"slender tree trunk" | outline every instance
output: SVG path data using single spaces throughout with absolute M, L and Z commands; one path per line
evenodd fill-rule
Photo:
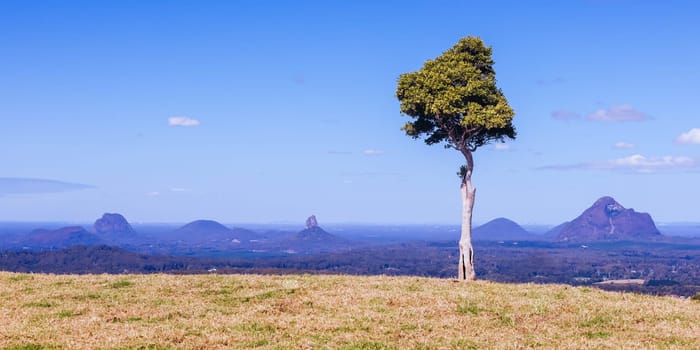
M 461 151 L 465 156 L 467 163 L 466 168 L 462 175 L 461 189 L 462 207 L 462 216 L 461 235 L 459 243 L 460 256 L 459 259 L 459 269 L 458 276 L 459 280 L 468 281 L 472 281 L 476 279 L 474 264 L 474 253 L 472 243 L 472 215 L 476 190 L 471 181 L 471 176 L 473 168 L 473 159 L 470 151 L 466 150 Z

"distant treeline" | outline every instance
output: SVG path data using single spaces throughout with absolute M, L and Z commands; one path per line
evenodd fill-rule
M 369 275 L 409 275 L 448 278 L 456 277 L 458 250 L 453 242 L 409 242 L 379 246 L 369 246 L 322 254 L 263 258 L 209 258 L 139 254 L 120 248 L 108 246 L 75 246 L 60 250 L 44 251 L 5 251 L 0 254 L 0 269 L 6 271 L 67 274 L 112 273 L 250 273 L 273 274 L 306 273 Z M 699 245 L 687 245 L 635 242 L 619 242 L 597 243 L 586 246 L 576 245 L 561 245 L 539 242 L 502 242 L 476 242 L 476 265 L 478 278 L 502 282 L 533 283 L 563 283 L 575 285 L 592 285 L 597 282 L 613 279 L 643 279 L 647 283 L 640 285 L 603 285 L 599 288 L 657 294 L 695 295 L 700 290 Z

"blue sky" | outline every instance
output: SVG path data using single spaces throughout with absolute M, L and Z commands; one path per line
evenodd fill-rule
M 498 83 L 516 112 L 517 141 L 483 147 L 475 153 L 476 223 L 504 216 L 521 223 L 557 224 L 574 217 L 601 196 L 612 195 L 624 206 L 649 213 L 658 221 L 700 221 L 700 128 L 700 114 L 695 103 L 700 95 L 700 41 L 699 6 L 689 1 L 426 1 L 422 2 L 338 1 L 0 1 L 0 221 L 92 221 L 105 212 L 120 212 L 133 222 L 185 222 L 204 217 L 228 223 L 302 222 L 313 213 L 321 223 L 460 223 L 458 167 L 463 161 L 455 151 L 409 139 L 399 130 L 405 121 L 394 94 L 399 74 L 419 69 L 426 60 L 436 57 L 465 35 L 477 35 L 493 48 Z

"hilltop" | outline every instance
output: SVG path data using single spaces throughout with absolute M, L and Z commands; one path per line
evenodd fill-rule
M 538 237 L 530 233 L 515 222 L 506 218 L 497 218 L 488 222 L 473 229 L 473 240 L 537 240 Z
M 337 275 L 316 276 L 304 275 L 269 276 L 255 275 L 55 275 L 0 273 L 0 289 L 4 302 L 0 304 L 0 321 L 3 325 L 0 347 L 14 349 L 175 348 L 226 349 L 273 348 L 404 349 L 477 349 L 550 348 L 567 349 L 602 348 L 700 348 L 700 301 L 599 291 L 591 288 L 560 285 L 503 284 L 480 281 L 464 285 L 449 279 L 374 276 L 364 277 Z

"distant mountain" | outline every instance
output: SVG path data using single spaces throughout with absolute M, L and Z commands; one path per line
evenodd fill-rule
M 300 231 L 289 240 L 295 241 L 318 242 L 333 242 L 341 240 L 345 242 L 345 240 L 329 233 L 324 230 L 319 226 L 315 215 L 312 215 L 305 221 L 306 227 L 304 230 Z
M 198 220 L 189 223 L 179 228 L 173 232 L 175 238 L 191 242 L 197 242 L 201 243 L 223 241 L 236 244 L 241 243 L 245 244 L 252 240 L 260 238 L 260 235 L 252 231 L 240 228 L 231 229 L 215 221 L 209 220 Z
M 530 233 L 515 222 L 506 218 L 497 218 L 477 227 L 472 230 L 473 240 L 528 240 L 537 239 L 538 237 Z
M 661 235 L 650 215 L 646 213 L 640 213 L 631 209 L 626 209 L 611 197 L 606 196 L 599 199 L 589 208 L 584 211 L 581 215 L 561 228 L 557 237 L 558 241 L 586 241 L 609 240 L 644 240 L 657 238 Z
M 343 248 L 347 248 L 353 244 L 350 241 L 336 236 L 327 232 L 319 226 L 316 217 L 313 215 L 306 220 L 306 228 L 300 231 L 286 240 L 280 243 L 280 246 L 285 248 L 291 252 L 315 252 L 335 250 Z
M 196 220 L 185 225 L 179 228 L 175 231 L 178 235 L 187 236 L 197 236 L 201 237 L 218 236 L 227 236 L 231 234 L 231 230 L 225 226 L 215 221 L 211 220 Z
M 96 220 L 93 226 L 94 232 L 98 234 L 133 234 L 134 230 L 127 220 L 121 214 L 115 213 L 105 213 L 100 219 Z
M 63 248 L 78 245 L 85 245 L 89 246 L 94 245 L 101 244 L 102 240 L 96 235 L 87 231 L 83 227 L 77 226 L 71 226 L 53 230 L 38 229 L 31 232 L 22 244 L 34 248 Z
M 290 239 L 296 241 L 319 242 L 328 242 L 337 241 L 342 239 L 334 235 L 327 232 L 320 227 L 316 226 L 315 227 L 307 228 L 299 232 Z

